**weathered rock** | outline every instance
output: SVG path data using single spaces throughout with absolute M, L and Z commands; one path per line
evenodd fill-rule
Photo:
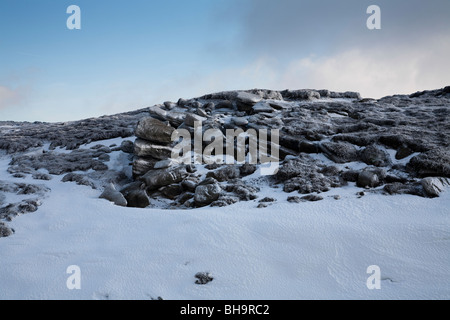
M 196 187 L 194 199 L 195 200 L 195 204 L 199 207 L 210 205 L 210 204 L 218 199 L 222 191 L 221 187 L 217 184 L 208 184 L 206 185 L 200 185 Z
M 133 162 L 133 168 L 132 166 L 133 175 L 135 178 L 146 174 L 149 170 L 154 169 L 154 166 L 159 162 L 157 159 L 149 158 L 141 158 L 137 157 Z
M 439 148 L 428 151 L 412 158 L 406 167 L 417 173 L 417 175 L 421 177 L 434 176 L 450 177 L 450 149 Z
M 415 152 L 412 150 L 407 146 L 403 145 L 404 146 L 399 147 L 397 151 L 395 156 L 396 160 L 401 160 L 413 154 Z
M 349 143 L 343 142 L 326 142 L 319 145 L 320 148 L 325 155 L 331 160 L 337 163 L 344 163 L 351 162 L 359 160 L 358 151 L 355 146 Z
M 349 170 L 341 173 L 341 177 L 346 181 L 351 182 L 356 182 L 358 181 L 358 177 L 360 172 L 355 170 Z
M 311 90 L 305 89 L 303 90 L 288 90 L 281 92 L 283 98 L 293 100 L 313 100 L 320 99 L 321 97 L 319 92 L 314 90 Z
M 32 178 L 36 180 L 40 180 L 49 181 L 52 179 L 52 176 L 44 173 L 38 172 L 36 172 L 32 174 Z
M 239 167 L 240 175 L 243 177 L 248 176 L 252 174 L 257 171 L 257 166 L 254 164 L 253 164 L 246 163 Z
M 179 185 L 181 184 L 173 184 L 168 186 L 167 186 L 160 189 L 160 191 L 166 198 L 174 200 L 175 199 L 183 193 L 183 188 Z
M 0 238 L 4 237 L 8 237 L 12 235 L 14 233 L 12 229 L 8 227 L 5 223 L 1 222 L 0 223 Z
M 108 200 L 108 201 L 112 202 L 116 205 L 120 206 L 127 207 L 128 204 L 127 201 L 123 195 L 123 194 L 116 190 L 115 186 L 112 184 L 108 184 L 110 185 L 107 185 L 102 193 L 99 197 L 99 198 Z
M 132 141 L 128 140 L 123 140 L 120 146 L 120 150 L 125 153 L 132 154 L 134 151 L 134 143 Z
M 215 179 L 220 182 L 228 181 L 234 179 L 239 178 L 240 176 L 240 171 L 238 167 L 234 165 L 229 165 L 222 168 L 212 172 L 207 172 L 207 177 L 211 177 Z
M 385 185 L 383 189 L 384 192 L 390 195 L 404 194 L 408 194 L 420 196 L 424 196 L 422 188 L 420 188 L 420 185 L 408 183 L 394 182 L 395 183 L 390 183 Z
M 96 189 L 97 188 L 94 182 L 91 180 L 86 176 L 81 174 L 69 173 L 63 177 L 61 181 L 64 182 L 74 182 L 78 185 L 88 186 L 92 188 L 92 189 Z
M 186 169 L 186 166 L 178 166 L 178 167 L 166 169 L 152 170 L 148 171 L 143 177 L 139 178 L 146 184 L 149 189 L 157 189 L 161 187 L 166 186 L 173 184 L 179 183 L 186 178 L 189 174 Z
M 265 102 L 258 102 L 258 103 L 254 105 L 252 109 L 254 113 L 271 113 L 275 110 L 271 107 L 271 105 Z
M 151 117 L 147 117 L 139 121 L 135 133 L 137 137 L 150 141 L 161 144 L 168 144 L 172 142 L 172 135 L 175 130 L 173 127 L 169 126 L 162 122 L 156 119 Z
M 281 167 L 275 177 L 279 182 L 283 182 L 284 186 L 283 190 L 286 192 L 291 192 L 297 190 L 301 193 L 306 194 L 316 192 L 324 192 L 331 189 L 329 188 L 341 186 L 341 182 L 338 176 L 332 177 L 326 176 L 318 171 L 322 170 L 318 167 L 316 162 L 310 157 L 306 155 L 302 155 L 295 159 L 286 161 Z
M 248 118 L 242 117 L 233 117 L 232 120 L 233 123 L 238 126 L 245 126 L 250 122 L 246 119 Z
M 208 114 L 204 109 L 200 108 L 196 110 L 197 114 L 198 115 L 201 117 L 206 118 L 208 117 Z
M 194 127 L 196 121 L 202 123 L 208 119 L 205 117 L 200 116 L 195 114 L 189 113 L 188 113 L 184 121 L 185 125 L 189 127 Z
M 421 183 L 424 190 L 427 196 L 434 198 L 435 197 L 439 197 L 440 195 L 444 190 L 444 185 L 448 185 L 449 184 L 447 179 L 443 178 L 433 177 L 429 177 L 422 179 Z
M 315 202 L 323 200 L 323 197 L 316 195 L 308 195 L 301 197 L 301 200 L 304 201 Z
M 139 190 L 134 190 L 127 193 L 125 196 L 128 206 L 128 207 L 141 208 L 145 208 L 149 206 L 150 204 L 150 200 L 145 190 L 137 189 Z
M 266 197 L 258 201 L 261 203 L 264 202 L 274 202 L 277 200 L 274 198 L 270 197 Z
M 258 197 L 257 193 L 261 190 L 259 188 L 248 185 L 241 181 L 238 181 L 231 185 L 227 185 L 225 188 L 226 191 L 234 193 L 241 201 L 247 201 L 254 200 L 258 198 Z
M 187 191 L 191 192 L 195 192 L 195 190 L 198 184 L 198 182 L 191 180 L 188 179 L 181 182 L 181 184 L 182 188 Z
M 303 202 L 299 196 L 289 196 L 287 199 L 288 202 L 293 203 L 299 203 Z
M 379 167 L 384 167 L 388 166 L 392 163 L 391 162 L 389 154 L 378 146 L 374 145 L 371 145 L 362 150 L 361 155 L 361 160 L 367 164 L 369 165 L 373 165 Z
M 211 205 L 211 207 L 223 207 L 231 205 L 236 203 L 240 201 L 239 197 L 235 196 L 225 195 L 221 195 L 218 200 L 214 201 Z
M 154 169 L 163 169 L 179 165 L 179 162 L 173 159 L 168 159 L 164 160 L 161 160 L 156 163 L 155 164 L 153 168 Z
M 176 103 L 169 101 L 165 101 L 163 104 L 166 109 L 170 111 L 170 110 L 174 109 L 177 105 Z
M 142 139 L 136 139 L 134 146 L 134 152 L 136 156 L 141 157 L 149 157 L 160 160 L 165 160 L 171 157 L 172 153 L 172 148 L 167 146 L 161 146 Z
M 247 112 L 251 111 L 253 106 L 262 100 L 260 96 L 246 92 L 238 92 L 236 98 L 236 102 L 238 110 L 241 111 Z
M 196 276 L 194 277 L 198 279 L 194 282 L 199 285 L 204 285 L 214 280 L 214 279 L 210 273 L 206 272 L 200 272 L 195 275 Z
M 360 172 L 358 176 L 357 185 L 359 187 L 365 188 L 367 187 L 372 188 L 376 187 L 380 185 L 380 180 L 378 174 L 370 170 L 365 170 L 361 172 Z

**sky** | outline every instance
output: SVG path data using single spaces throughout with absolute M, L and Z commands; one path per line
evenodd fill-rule
M 450 0 L 340 0 L 189 0 L 0 0 L 0 120 L 29 121 L 68 121 L 129 111 L 180 98 L 193 98 L 209 93 L 228 90 L 261 88 L 278 90 L 307 88 L 340 91 L 358 91 L 365 97 L 379 98 L 388 95 L 440 88 L 450 85 Z M 368 30 L 366 23 L 370 15 L 366 12 L 369 5 L 378 5 L 381 10 L 381 30 Z M 68 30 L 66 22 L 71 15 L 66 12 L 69 5 L 78 5 L 81 11 L 81 30 Z

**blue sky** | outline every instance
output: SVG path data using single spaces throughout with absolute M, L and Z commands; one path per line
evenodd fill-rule
M 379 97 L 390 94 L 442 87 L 449 84 L 450 65 L 447 61 L 450 54 L 450 0 L 373 1 L 357 0 L 336 1 L 286 0 L 157 0 L 102 1 L 98 0 L 0 0 L 0 120 L 53 121 L 66 121 L 127 111 L 182 97 L 189 98 L 216 91 L 236 89 L 265 88 L 275 89 L 318 88 L 359 91 L 365 96 Z M 369 31 L 366 27 L 366 7 L 377 3 L 382 9 L 382 30 Z M 67 7 L 74 4 L 81 8 L 81 30 L 67 30 Z

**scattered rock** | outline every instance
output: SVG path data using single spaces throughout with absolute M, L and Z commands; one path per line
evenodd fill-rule
M 40 180 L 49 181 L 52 179 L 52 176 L 44 173 L 38 172 L 36 172 L 32 174 L 32 178 L 36 180 Z
M 391 165 L 391 162 L 389 154 L 378 146 L 374 145 L 370 145 L 362 150 L 361 155 L 361 160 L 367 164 L 369 165 L 373 165 L 379 167 L 385 167 Z
M 195 204 L 199 207 L 207 206 L 218 199 L 222 191 L 221 187 L 217 184 L 208 184 L 206 185 L 200 185 L 196 187 L 195 192 L 194 201 L 195 199 Z
M 429 177 L 422 179 L 421 183 L 424 190 L 427 196 L 434 198 L 435 197 L 439 197 L 440 193 L 444 191 L 444 185 L 449 185 L 449 181 L 447 179 L 443 178 L 432 177 Z
M 194 277 L 198 279 L 195 281 L 195 284 L 202 285 L 204 285 L 214 280 L 214 279 L 210 273 L 208 272 L 200 272 L 195 275 L 196 276 Z
M 119 206 L 127 207 L 128 203 L 123 194 L 116 190 L 115 186 L 112 184 L 108 184 L 105 188 L 103 192 L 100 196 L 99 198 L 108 200 L 109 201 Z
M 121 151 L 125 153 L 132 154 L 134 153 L 134 143 L 132 141 L 128 140 L 123 140 L 125 141 L 122 141 L 120 148 Z
M 376 187 L 380 185 L 380 180 L 378 176 L 375 172 L 369 170 L 365 170 L 361 172 L 360 172 L 358 176 L 357 186 L 360 187 L 364 188 L 369 187 L 367 188 L 372 188 Z
M 223 207 L 231 205 L 236 203 L 240 201 L 239 197 L 235 196 L 227 195 L 221 195 L 218 200 L 214 201 L 211 205 L 211 207 Z
M 1 222 L 0 223 L 0 238 L 4 237 L 8 237 L 12 235 L 14 233 L 12 229 L 8 227 L 5 223 Z
M 258 201 L 261 203 L 266 202 L 266 203 L 271 202 L 275 202 L 276 200 L 275 198 L 267 197 L 264 198 Z
M 257 199 L 258 197 L 257 193 L 260 191 L 259 188 L 248 185 L 241 181 L 237 181 L 231 185 L 227 185 L 224 189 L 228 192 L 234 193 L 241 201 L 248 201 Z
M 92 189 L 96 189 L 95 183 L 89 179 L 89 178 L 84 175 L 80 174 L 70 173 L 63 177 L 61 181 L 64 182 L 74 182 L 78 185 L 88 186 L 92 188 Z

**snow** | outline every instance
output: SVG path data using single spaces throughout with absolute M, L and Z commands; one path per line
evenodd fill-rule
M 324 201 L 295 204 L 285 201 L 290 194 L 263 185 L 258 199 L 269 196 L 278 201 L 263 209 L 256 209 L 257 201 L 242 202 L 228 207 L 186 210 L 139 209 L 117 207 L 105 200 L 98 199 L 100 191 L 70 183 L 62 183 L 57 175 L 50 181 L 35 181 L 30 178 L 14 179 L 6 171 L 9 160 L 6 155 L 0 155 L 0 180 L 44 184 L 52 189 L 37 212 L 15 218 L 9 225 L 17 231 L 13 236 L 0 239 L 0 299 L 148 299 L 160 297 L 166 299 L 450 299 L 450 192 L 446 191 L 437 199 L 427 199 L 409 195 L 387 196 L 371 193 L 359 199 L 355 194 L 361 190 L 352 184 L 322 194 Z M 366 285 L 367 267 L 377 264 L 381 269 L 381 290 L 369 290 Z M 68 290 L 66 268 L 75 264 L 81 268 L 81 290 Z M 206 285 L 196 285 L 194 275 L 198 272 L 210 272 L 215 279 Z M 110 166 L 117 167 L 123 163 L 113 151 Z M 341 200 L 334 200 L 332 195 L 341 195 Z

